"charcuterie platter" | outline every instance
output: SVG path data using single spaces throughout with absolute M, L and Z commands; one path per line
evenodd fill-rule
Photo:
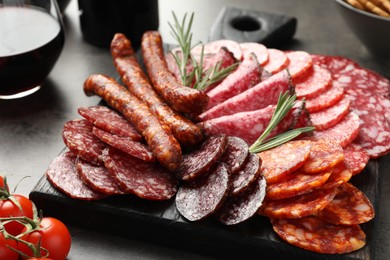
M 389 105 L 387 94 L 390 85 L 387 79 L 345 58 L 310 54 L 304 51 L 283 51 L 269 48 L 257 43 L 239 43 L 227 40 L 211 42 L 201 47 L 188 48 L 181 38 L 186 35 L 176 22 L 178 40 L 182 47 L 164 55 L 161 38 L 158 32 L 145 32 L 142 41 L 142 56 L 148 75 L 144 74 L 129 40 L 121 34 L 115 34 L 110 50 L 122 82 L 100 74 L 92 75 L 83 83 L 86 95 L 97 95 L 103 98 L 104 105 L 77 110 L 84 119 L 75 119 L 65 123 L 62 135 L 66 148 L 52 163 L 30 196 L 46 215 L 61 215 L 64 220 L 74 224 L 131 237 L 219 256 L 261 256 L 333 259 L 374 259 L 374 217 L 379 203 L 381 170 L 377 158 L 389 153 L 388 121 Z M 74 217 L 73 211 L 84 217 Z M 127 127 L 134 128 L 121 133 Z

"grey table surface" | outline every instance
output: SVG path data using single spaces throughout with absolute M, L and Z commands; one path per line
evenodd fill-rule
M 27 196 L 41 177 L 50 163 L 64 147 L 61 135 L 63 124 L 67 121 L 78 117 L 77 107 L 95 105 L 101 100 L 97 97 L 88 97 L 83 93 L 82 84 L 90 74 L 99 73 L 116 76 L 109 50 L 93 46 L 83 40 L 79 23 L 77 0 L 72 0 L 64 15 L 64 22 L 66 29 L 66 42 L 61 57 L 40 91 L 26 98 L 15 100 L 0 100 L 0 172 L 8 175 L 10 187 L 14 187 L 19 182 L 16 192 Z M 374 70 L 390 78 L 390 61 L 372 56 L 351 32 L 337 12 L 335 4 L 330 0 L 325 1 L 313 0 L 239 0 L 193 0 L 189 1 L 171 0 L 160 0 L 159 6 L 160 24 L 160 31 L 166 43 L 173 43 L 167 22 L 171 20 L 171 10 L 180 16 L 187 12 L 195 12 L 195 19 L 193 27 L 194 40 L 207 41 L 208 33 L 213 22 L 223 6 L 232 6 L 293 16 L 298 19 L 298 27 L 294 39 L 285 46 L 286 49 L 307 51 L 314 54 L 339 55 L 353 59 L 364 67 Z M 69 226 L 72 235 L 73 243 L 68 259 L 201 259 L 212 259 L 212 257 L 197 253 L 166 247 L 84 229 L 80 227 Z M 390 198 L 390 155 L 379 159 L 385 172 L 381 186 L 382 192 L 375 233 L 376 247 L 376 259 L 389 259 L 390 251 L 390 209 L 387 205 Z

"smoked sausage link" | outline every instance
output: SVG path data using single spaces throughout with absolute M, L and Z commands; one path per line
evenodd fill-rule
M 153 88 L 144 72 L 142 70 L 139 64 L 133 48 L 130 41 L 124 34 L 116 33 L 111 43 L 111 51 L 115 66 L 124 84 L 132 94 L 147 104 L 154 114 L 159 118 L 161 122 L 169 126 L 176 139 L 183 145 L 189 147 L 196 145 L 204 138 L 201 130 L 198 126 L 175 111 L 163 100 L 161 98 Z
M 146 104 L 133 95 L 113 79 L 109 77 L 99 74 L 89 76 L 84 84 L 84 92 L 88 95 L 98 95 L 106 101 L 108 105 L 112 107 L 122 114 L 125 118 L 131 122 L 137 130 L 144 138 L 158 161 L 169 170 L 172 171 L 176 170 L 180 165 L 182 157 L 182 151 L 179 143 L 173 136 L 169 127 L 159 121 Z
M 206 108 L 209 98 L 205 92 L 181 85 L 177 81 L 174 75 L 169 70 L 164 55 L 161 36 L 158 31 L 148 31 L 143 34 L 141 44 L 143 59 L 149 77 L 153 85 L 156 90 L 166 102 L 179 112 L 191 114 L 199 114 Z

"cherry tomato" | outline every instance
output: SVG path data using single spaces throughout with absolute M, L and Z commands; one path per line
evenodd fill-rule
M 24 196 L 16 194 L 13 194 L 14 199 L 20 203 L 21 209 L 14 203 L 11 199 L 7 198 L 0 200 L 0 217 L 18 217 L 25 216 L 29 218 L 33 218 L 33 202 Z M 13 221 L 4 225 L 7 232 L 12 235 L 16 236 L 20 234 L 24 226 L 18 222 Z
M 71 244 L 71 237 L 69 232 L 66 226 L 60 221 L 54 218 L 48 217 L 43 217 L 41 223 L 40 228 L 22 236 L 21 239 L 36 245 L 41 238 L 41 247 L 45 248 L 49 252 L 48 259 L 59 260 L 64 260 L 67 256 L 70 250 Z M 32 255 L 33 253 L 29 247 L 22 243 L 18 243 L 18 250 L 29 256 L 33 257 Z M 46 255 L 45 251 L 41 249 L 41 255 Z M 25 230 L 21 231 L 24 232 Z
M 17 249 L 17 243 L 15 240 L 11 239 L 5 239 L 3 234 L 1 232 L 0 234 L 0 259 L 15 260 L 19 259 L 19 256 L 17 252 L 13 251 L 9 248 L 8 249 L 7 245 L 15 249 Z

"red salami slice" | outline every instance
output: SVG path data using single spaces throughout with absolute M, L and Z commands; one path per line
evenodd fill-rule
M 93 124 L 86 120 L 82 119 L 83 120 L 78 119 L 66 122 L 63 129 L 62 135 L 64 142 L 68 148 L 68 149 L 81 158 L 91 163 L 98 165 L 102 165 L 102 151 L 107 145 L 95 136 L 92 132 Z
M 304 77 L 308 71 L 309 71 L 313 64 L 312 61 L 310 54 L 304 51 L 289 51 L 284 53 L 286 54 L 286 55 L 289 60 L 288 70 L 294 82 L 302 77 Z
M 257 43 L 253 42 L 244 42 L 246 43 L 241 43 L 239 44 L 242 50 L 244 60 L 250 57 L 250 53 L 254 53 L 255 54 L 260 65 L 263 66 L 268 62 L 269 58 L 269 56 L 267 48 L 262 44 Z
M 330 107 L 317 112 L 311 113 L 310 114 L 311 120 L 313 125 L 316 129 L 317 130 L 323 130 L 331 127 L 335 125 L 341 121 L 348 114 L 350 105 L 350 101 L 348 97 L 346 95 L 343 99 L 333 106 Z
M 335 225 L 326 222 L 313 216 L 297 219 L 284 219 L 272 218 L 271 221 L 274 230 L 282 239 L 295 246 L 308 250 L 320 253 L 329 254 L 341 254 L 353 252 L 365 246 L 366 240 L 365 242 L 366 236 L 362 230 L 358 225 L 347 226 Z
M 289 63 L 289 60 L 282 50 L 275 49 L 269 48 L 268 51 L 269 57 L 268 62 L 264 65 L 264 69 L 270 73 L 275 74 L 288 67 Z
M 250 153 L 247 160 L 243 166 L 239 170 L 237 173 L 231 176 L 231 182 L 230 195 L 236 196 L 241 193 L 245 192 L 252 183 L 257 180 L 260 173 L 259 168 L 260 170 L 261 162 L 260 157 L 256 154 L 254 154 Z
M 320 189 L 334 189 L 341 185 L 342 184 L 347 182 L 351 179 L 352 175 L 352 172 L 348 169 L 347 168 L 344 162 L 342 162 L 335 166 L 333 170 L 331 175 L 327 181 Z
M 241 168 L 245 161 L 247 157 L 249 152 L 247 143 L 242 139 L 237 137 L 236 137 L 231 136 L 227 137 L 227 146 L 225 151 L 220 161 L 225 163 L 228 167 L 230 174 L 234 174 Z
M 115 180 L 104 166 L 97 166 L 89 163 L 83 160 L 78 160 L 76 164 L 77 171 L 82 181 L 90 187 L 95 191 L 103 194 L 110 195 L 124 194 L 120 187 Z
M 348 58 L 336 56 L 332 56 L 322 55 L 313 54 L 311 55 L 312 59 L 314 65 L 315 64 L 322 67 L 322 68 L 327 69 L 331 72 L 333 77 L 346 72 L 346 71 L 350 71 L 354 69 L 359 67 L 359 65 Z
M 238 60 L 242 60 L 243 56 L 242 50 L 240 46 L 237 42 L 231 40 L 221 39 L 223 40 L 218 40 L 210 42 L 204 45 L 204 54 L 206 57 L 209 56 L 213 56 L 218 53 L 221 47 L 226 47 L 229 51 L 233 53 L 235 58 Z M 198 45 L 191 50 L 191 54 L 198 60 L 201 54 L 202 46 Z
M 319 217 L 325 221 L 331 223 L 335 225 L 353 225 L 365 223 L 373 219 L 375 214 L 374 209 L 370 201 L 364 193 L 350 183 L 342 183 L 337 189 L 337 193 L 333 200 L 320 212 L 318 214 Z
M 326 91 L 318 96 L 306 100 L 306 107 L 309 112 L 316 112 L 330 107 L 338 103 L 344 96 L 344 89 L 340 87 L 333 85 L 332 84 L 331 88 Z
M 209 137 L 195 150 L 183 155 L 183 158 L 180 166 L 176 173 L 177 178 L 183 180 L 188 181 L 192 181 L 202 176 L 221 158 L 225 151 L 227 147 L 227 137 L 224 135 L 217 135 Z
M 135 195 L 141 198 L 151 200 L 168 200 L 176 194 L 178 187 L 178 182 L 170 172 L 157 163 L 148 163 L 138 159 L 111 147 L 107 148 L 103 153 L 104 164 L 105 166 L 116 180 L 124 191 Z
M 75 199 L 86 200 L 96 200 L 101 199 L 105 197 L 103 194 L 96 192 L 90 188 L 82 181 L 77 172 L 75 165 L 77 157 L 72 152 L 68 151 L 61 154 L 52 161 L 49 166 L 45 174 L 52 185 L 59 190 L 64 193 L 68 196 Z
M 218 85 L 211 90 L 206 93 L 209 97 L 209 101 L 206 110 L 211 108 L 224 101 L 252 87 L 261 81 L 261 68 L 255 56 L 251 56 L 242 62 L 241 62 L 235 71 L 230 74 Z
M 226 225 L 232 225 L 237 224 L 243 222 L 256 214 L 256 213 L 262 204 L 265 196 L 266 182 L 264 178 L 260 177 L 243 193 L 239 195 L 233 196 L 228 197 L 218 212 L 217 216 L 220 222 Z
M 332 80 L 331 73 L 326 69 L 324 69 L 317 65 L 313 65 L 313 66 L 309 75 L 305 77 L 302 81 L 298 82 L 295 87 L 296 93 L 298 98 L 312 98 L 317 96 L 329 89 L 332 85 Z
M 124 152 L 137 158 L 147 162 L 155 162 L 156 160 L 153 154 L 150 150 L 149 147 L 142 143 L 133 141 L 133 140 L 127 137 L 123 137 L 112 134 L 95 127 L 94 126 L 92 131 L 94 135 L 107 144 Z
M 360 124 L 359 117 L 355 113 L 351 112 L 345 116 L 343 120 L 334 126 L 325 130 L 319 131 L 315 131 L 311 139 L 314 140 L 318 140 L 323 139 L 328 141 L 335 142 L 344 147 L 345 147 L 349 144 L 358 136 L 360 128 Z
M 268 184 L 279 182 L 286 178 L 290 174 L 302 166 L 306 162 L 309 157 L 312 143 L 309 141 L 291 141 L 284 144 L 269 150 L 262 152 L 258 154 L 262 160 L 261 171 L 262 175 L 266 178 Z
M 370 157 L 366 151 L 360 146 L 356 144 L 352 143 L 350 144 L 344 148 L 344 162 L 346 165 L 347 169 L 349 169 L 352 173 L 352 175 L 355 175 L 359 173 L 364 169 L 368 162 L 370 158 Z
M 230 98 L 199 115 L 199 119 L 203 121 L 219 117 L 226 115 L 230 115 L 235 113 L 247 111 L 252 111 L 265 108 L 269 105 L 276 105 L 280 94 L 285 92 L 291 89 L 291 84 L 290 78 L 287 71 L 285 70 L 273 76 L 251 88 L 237 95 Z
M 298 170 L 290 175 L 290 176 L 281 182 L 271 184 L 267 186 L 266 200 L 273 200 L 289 198 L 311 192 L 324 184 L 332 174 L 332 171 L 325 171 L 315 174 L 306 174 Z
M 315 215 L 326 207 L 335 196 L 336 194 L 336 189 L 329 189 L 325 190 L 319 189 L 312 192 L 297 196 L 289 198 L 276 200 L 266 200 L 260 208 L 259 213 L 266 216 L 274 218 L 300 218 L 312 215 Z
M 222 204 L 227 196 L 229 179 L 229 175 L 228 171 L 224 165 L 219 163 L 214 167 L 212 168 L 208 174 L 204 178 L 196 180 L 196 181 L 183 184 L 179 189 L 176 196 L 176 207 L 180 214 L 190 221 L 195 221 L 203 219 L 215 212 Z
M 115 134 L 119 136 L 128 137 L 134 140 L 134 141 L 138 141 L 142 139 L 142 136 L 136 130 L 133 125 L 122 116 L 113 110 L 107 107 L 103 106 L 93 106 L 89 107 L 81 107 L 78 109 L 78 113 L 96 126 L 108 132 Z

